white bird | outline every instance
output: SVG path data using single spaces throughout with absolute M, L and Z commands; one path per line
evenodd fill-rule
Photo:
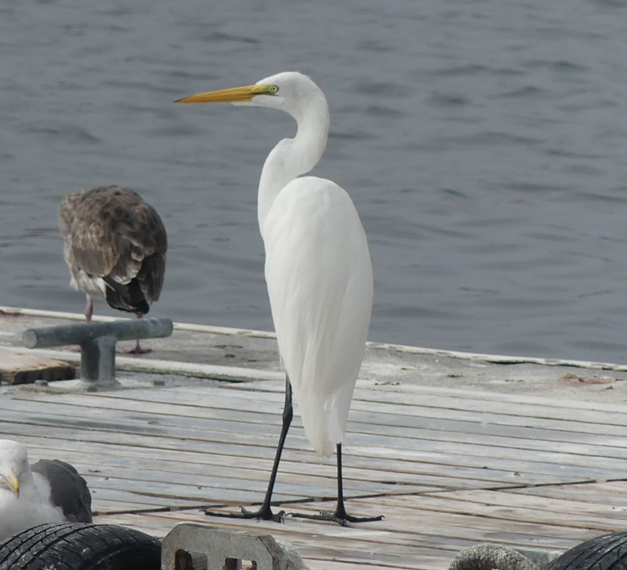
M 322 91 L 308 76 L 295 72 L 285 72 L 263 79 L 254 85 L 199 94 L 176 101 L 180 103 L 229 102 L 239 105 L 274 108 L 289 113 L 297 122 L 296 137 L 281 140 L 270 153 L 263 166 L 258 193 L 258 221 L 266 252 L 265 273 L 280 355 L 287 374 L 283 425 L 274 465 L 264 502 L 258 513 L 243 512 L 246 516 L 277 520 L 282 516 L 273 514 L 270 507 L 273 488 L 283 446 L 292 417 L 292 389 L 301 414 L 307 437 L 317 451 L 326 456 L 337 450 L 338 482 L 338 504 L 334 515 L 315 517 L 335 520 L 339 523 L 378 520 L 382 517 L 356 518 L 346 514 L 343 501 L 341 447 L 356 379 L 362 362 L 371 314 L 373 291 L 373 275 L 366 235 L 353 203 L 346 191 L 332 181 L 312 176 L 301 177 L 318 163 L 326 147 L 329 125 L 328 104 Z
M 53 522 L 92 522 L 91 505 L 91 495 L 85 481 L 78 473 L 74 467 L 60 460 L 41 460 L 33 465 L 29 465 L 25 446 L 12 440 L 0 440 L 0 541 L 39 524 Z
M 113 185 L 100 187 L 87 191 L 80 190 L 72 192 L 63 199 L 59 208 L 59 228 L 64 238 L 64 257 L 71 274 L 71 286 L 87 293 L 87 303 L 85 311 L 86 322 L 90 323 L 93 312 L 93 298 L 104 300 L 113 308 L 134 313 L 139 317 L 149 312 L 150 305 L 159 299 L 164 280 L 167 237 L 162 221 L 155 209 L 149 205 L 134 191 L 128 188 Z M 138 340 L 134 348 L 125 352 L 136 353 L 149 352 L 142 349 Z

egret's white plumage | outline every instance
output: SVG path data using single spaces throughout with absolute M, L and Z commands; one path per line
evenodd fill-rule
M 343 440 L 351 399 L 363 356 L 371 314 L 373 291 L 373 278 L 367 239 L 357 212 L 348 194 L 332 181 L 311 176 L 302 177 L 318 163 L 326 146 L 329 127 L 328 105 L 323 92 L 309 77 L 296 72 L 285 72 L 265 78 L 254 85 L 196 95 L 179 101 L 184 103 L 205 102 L 229 102 L 239 105 L 275 108 L 291 114 L 298 124 L 296 137 L 281 140 L 270 153 L 263 166 L 258 193 L 258 221 L 266 252 L 265 274 L 280 353 L 288 378 L 284 426 L 267 495 L 259 516 L 268 517 L 270 497 L 283 442 L 291 419 L 291 383 L 308 438 L 316 450 L 329 456 L 338 445 L 338 512 L 344 510 L 341 495 L 341 458 L 339 445 Z
M 365 234 L 349 195 L 333 182 L 313 177 L 295 179 L 279 193 L 267 217 L 264 236 L 266 255 L 265 273 L 281 358 L 291 382 L 308 439 L 317 451 L 328 457 L 343 438 L 354 387 L 363 357 L 372 304 L 372 271 Z
M 43 523 L 72 521 L 73 522 L 91 522 L 91 497 L 85 481 L 71 465 L 57 460 L 42 460 L 31 466 L 28 461 L 26 446 L 11 440 L 0 440 L 0 541 L 21 531 Z
M 260 181 L 258 201 L 259 223 L 266 251 L 265 273 L 281 358 L 291 382 L 308 438 L 317 451 L 328 456 L 343 438 L 354 387 L 363 357 L 371 313 L 373 290 L 372 270 L 367 240 L 357 212 L 349 195 L 333 181 L 311 176 L 299 178 L 318 163 L 326 146 L 330 122 L 327 102 L 323 92 L 311 79 L 299 73 L 287 72 L 263 79 L 258 84 L 279 86 L 275 95 L 255 97 L 249 104 L 277 108 L 290 114 L 297 120 L 298 130 L 295 138 L 282 140 L 270 153 L 264 165 Z

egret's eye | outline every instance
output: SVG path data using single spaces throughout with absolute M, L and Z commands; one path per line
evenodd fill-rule
M 270 93 L 274 95 L 275 94 L 279 91 L 279 87 L 276 85 L 272 85 L 270 88 Z

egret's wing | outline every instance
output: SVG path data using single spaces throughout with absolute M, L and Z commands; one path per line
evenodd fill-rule
M 372 269 L 366 237 L 354 205 L 347 193 L 333 182 L 313 177 L 304 177 L 291 182 L 277 196 L 268 216 L 264 229 L 266 253 L 266 278 L 280 353 L 291 382 L 308 437 L 315 449 L 327 456 L 343 438 L 352 394 L 363 356 L 371 314 L 373 287 Z

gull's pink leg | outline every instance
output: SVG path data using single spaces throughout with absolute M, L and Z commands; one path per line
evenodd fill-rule
M 87 302 L 85 310 L 85 314 L 86 322 L 88 325 L 91 321 L 93 313 L 93 301 L 91 297 L 87 295 Z
M 124 349 L 119 352 L 127 354 L 145 354 L 151 352 L 151 349 L 145 349 L 140 346 L 140 342 L 141 341 L 137 340 L 134 347 L 129 349 Z M 140 313 L 137 313 L 136 316 L 137 318 L 141 318 L 144 316 Z

